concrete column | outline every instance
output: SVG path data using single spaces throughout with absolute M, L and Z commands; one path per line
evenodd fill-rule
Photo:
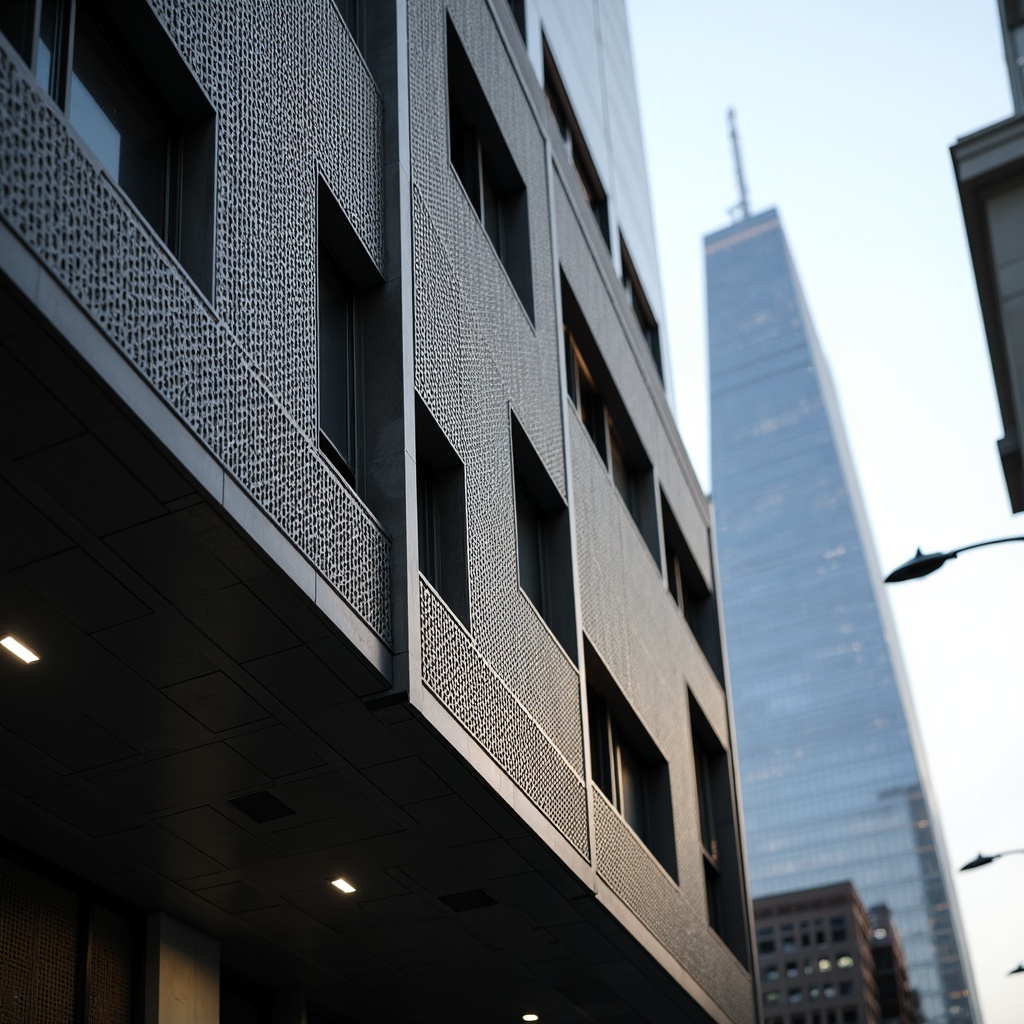
M 147 922 L 146 1006 L 145 1024 L 215 1024 L 219 1021 L 220 1005 L 220 950 L 218 941 L 166 914 L 157 912 L 150 915 Z

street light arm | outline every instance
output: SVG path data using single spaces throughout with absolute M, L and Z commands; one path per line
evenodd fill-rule
M 1024 541 L 1024 536 L 1013 536 L 984 541 L 954 549 L 950 551 L 924 554 L 919 547 L 915 556 L 891 572 L 885 579 L 885 583 L 893 583 L 922 577 L 935 571 L 947 561 L 956 558 L 959 553 L 981 547 L 1020 541 Z
M 995 860 L 1007 855 L 1016 854 L 1024 854 L 1024 849 L 1012 849 L 989 855 L 985 855 L 979 852 L 978 856 L 973 860 L 962 866 L 959 870 L 964 871 L 970 870 L 987 865 Z

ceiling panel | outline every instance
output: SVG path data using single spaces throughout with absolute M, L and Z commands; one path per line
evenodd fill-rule
M 162 691 L 173 702 L 212 732 L 223 731 L 262 721 L 269 717 L 269 712 L 223 672 L 217 671 L 212 673 L 165 687 Z

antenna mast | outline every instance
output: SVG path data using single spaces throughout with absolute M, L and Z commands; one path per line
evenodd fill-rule
M 750 215 L 747 190 L 743 169 L 738 136 L 735 121 L 735 113 L 733 108 L 729 108 L 728 117 L 737 181 L 740 197 L 739 202 L 728 211 L 732 215 L 739 211 L 743 220 L 747 219 Z

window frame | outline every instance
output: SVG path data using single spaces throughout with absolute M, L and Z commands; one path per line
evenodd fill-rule
M 531 325 L 535 327 L 535 315 L 528 196 L 525 184 L 489 104 L 465 48 L 449 14 L 446 18 L 446 95 L 449 162 Z
M 31 0 L 21 5 L 24 13 L 20 41 L 8 38 L 28 66 L 31 76 L 62 111 L 69 127 L 206 298 L 214 300 L 214 267 L 216 123 L 214 108 L 155 13 L 146 3 L 117 5 L 111 0 Z M 139 95 L 158 113 L 166 136 L 162 195 L 158 205 L 142 198 L 138 187 L 129 183 L 120 158 L 115 170 L 103 156 L 94 136 L 75 113 L 73 87 L 75 80 L 76 47 L 87 23 L 101 46 L 114 59 L 101 64 L 124 96 Z M 44 3 L 54 12 L 52 51 L 46 82 L 40 80 L 41 37 Z M 81 88 L 113 130 L 117 127 L 84 83 Z M 160 205 L 159 217 L 145 207 Z M 119 151 L 121 141 L 130 136 L 118 131 Z M 80 26 L 79 13 L 87 12 Z
M 632 309 L 642 337 L 653 360 L 659 378 L 664 382 L 664 372 L 660 342 L 660 334 L 658 324 L 623 237 L 620 231 L 619 241 L 622 275 L 622 283 L 629 303 Z
M 560 139 L 575 170 L 586 202 L 594 217 L 601 235 L 609 249 L 611 248 L 607 192 L 604 188 L 569 98 L 546 37 L 542 36 L 543 58 L 543 87 Z

